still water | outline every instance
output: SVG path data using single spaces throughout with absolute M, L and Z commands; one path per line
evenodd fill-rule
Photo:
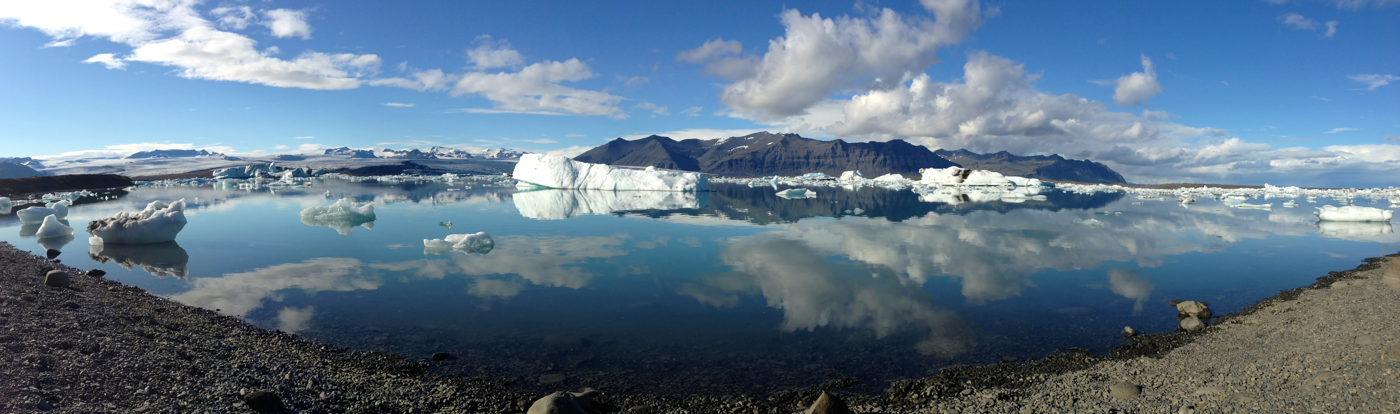
M 357 183 L 329 178 L 275 191 L 193 187 L 140 187 L 114 200 L 80 203 L 68 215 L 80 237 L 60 247 L 64 264 L 105 270 L 111 278 L 171 299 L 340 346 L 382 351 L 423 359 L 438 351 L 454 355 L 437 372 L 519 379 L 518 386 L 559 389 L 588 386 L 619 391 L 677 394 L 745 394 L 854 377 L 864 392 L 881 392 L 891 380 L 924 376 L 949 365 L 1042 357 L 1058 349 L 1085 348 L 1099 352 L 1123 341 L 1119 333 L 1125 325 L 1146 332 L 1171 331 L 1177 324 L 1169 299 L 1206 300 L 1217 314 L 1228 313 L 1366 258 L 1394 252 L 1400 240 L 1387 222 L 1319 227 L 1308 202 L 1296 207 L 1241 211 L 1209 199 L 1186 208 L 1171 201 L 1140 200 L 1115 193 L 1080 195 L 1051 191 L 1043 201 L 950 204 L 924 201 L 908 190 L 818 188 L 814 199 L 780 199 L 771 188 L 716 184 L 714 192 L 697 194 L 555 191 L 518 192 L 512 187 L 436 182 Z M 189 222 L 174 244 L 90 248 L 82 229 L 93 219 L 183 197 Z M 369 223 L 304 223 L 299 211 L 342 198 L 374 203 L 377 219 Z M 480 231 L 491 234 L 496 248 L 484 254 L 424 252 L 422 240 Z M 12 213 L 0 216 L 0 240 L 43 255 L 44 247 L 32 236 L 38 225 L 21 225 Z

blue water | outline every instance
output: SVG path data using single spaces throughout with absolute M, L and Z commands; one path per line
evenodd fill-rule
M 146 246 L 109 246 L 90 252 L 85 233 L 62 247 L 61 261 L 75 267 L 104 269 L 109 277 L 176 300 L 339 346 L 391 352 L 422 359 L 437 351 L 455 355 L 438 372 L 518 379 L 521 387 L 534 387 L 541 374 L 565 374 L 566 381 L 545 388 L 588 386 L 617 390 L 682 394 L 743 394 L 854 377 L 869 392 L 878 392 L 892 380 L 922 376 L 948 365 L 1041 357 L 1070 346 L 1105 352 L 1126 325 L 1145 332 L 1170 332 L 1177 324 L 1169 299 L 1205 300 L 1218 315 L 1235 311 L 1280 291 L 1304 285 L 1329 271 L 1353 268 L 1361 259 L 1395 252 L 1400 241 L 1388 223 L 1321 231 L 1307 202 L 1290 210 L 1275 199 L 1273 211 L 1232 209 L 1212 199 L 1187 207 L 1165 201 L 1144 201 L 1118 194 L 1076 195 L 1052 191 L 1044 201 L 949 204 L 922 202 L 912 191 L 819 189 L 816 199 L 790 200 L 774 197 L 772 189 L 716 184 L 716 192 L 664 202 L 626 194 L 565 192 L 517 194 L 515 188 L 439 183 L 353 183 L 332 179 L 313 181 L 305 188 L 249 191 L 203 187 L 139 188 L 114 200 L 81 203 L 70 210 L 69 223 L 81 233 L 89 220 L 139 209 L 151 200 L 187 199 L 189 223 L 174 243 Z M 377 219 L 367 227 L 312 226 L 301 222 L 299 211 L 344 197 L 374 203 Z M 491 234 L 496 247 L 487 254 L 425 254 L 422 239 L 480 231 Z M 0 239 L 42 255 L 44 247 L 11 215 L 0 215 Z M 1102 228 L 1074 223 L 1093 218 Z

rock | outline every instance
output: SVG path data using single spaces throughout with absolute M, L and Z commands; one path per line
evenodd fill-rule
M 824 391 L 822 393 L 806 412 L 806 414 L 851 414 L 852 412 L 840 398 Z
M 40 410 L 45 411 L 53 410 L 55 408 L 50 402 L 45 399 L 41 399 L 37 404 L 37 408 Z
M 1212 315 L 1206 302 L 1184 301 L 1174 300 L 1171 304 L 1178 309 L 1179 315 L 1186 316 L 1193 316 L 1199 318 L 1208 318 Z
M 567 377 L 563 374 L 547 374 L 542 376 L 538 379 L 539 384 L 545 385 L 558 383 L 564 381 Z
M 432 354 L 431 359 L 434 361 L 442 361 L 446 360 L 451 356 L 447 353 L 443 352 L 438 352 L 440 353 L 436 353 Z
M 1138 385 L 1125 381 L 1120 381 L 1110 386 L 1110 396 L 1116 399 L 1131 399 L 1141 394 L 1141 390 Z
M 1382 277 L 1382 283 L 1394 290 L 1400 290 L 1400 259 L 1391 259 Z
M 528 409 L 527 414 L 592 414 L 596 412 L 593 408 L 592 396 L 597 393 L 580 392 L 576 393 L 556 392 L 535 401 Z
M 279 412 L 286 409 L 281 399 L 275 394 L 269 391 L 255 391 L 244 395 L 240 398 L 247 406 L 255 411 L 263 413 L 272 412 Z
M 1130 327 L 1125 327 L 1122 331 L 1122 335 L 1125 337 L 1130 337 L 1135 336 L 1138 334 L 1136 330 L 1129 326 Z
M 105 276 L 106 272 L 102 270 L 98 269 L 93 269 L 86 272 L 87 275 L 93 277 L 101 277 Z
M 47 248 L 46 253 L 47 258 L 51 260 L 57 258 L 61 253 L 62 252 L 56 249 L 48 249 Z
M 49 286 L 56 287 L 69 287 L 71 283 L 69 276 L 64 272 L 60 270 L 52 270 L 47 273 L 44 280 L 44 283 Z
M 1176 412 L 1179 414 L 1194 414 L 1195 412 L 1194 406 L 1188 405 L 1184 405 L 1180 407 L 1180 409 Z
M 1181 320 L 1180 325 L 1180 329 L 1187 332 L 1194 332 L 1202 330 L 1205 326 L 1205 325 L 1200 319 L 1195 316 L 1189 316 Z

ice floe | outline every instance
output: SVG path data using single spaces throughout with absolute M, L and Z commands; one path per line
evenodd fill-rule
M 44 221 L 47 216 L 53 215 L 60 219 L 66 219 L 68 212 L 68 208 L 67 204 L 59 202 L 47 204 L 47 207 L 32 206 L 22 210 L 17 211 L 16 214 L 23 223 L 40 223 Z
M 187 223 L 184 213 L 186 200 L 182 199 L 169 204 L 157 200 L 150 203 L 140 212 L 120 212 L 115 215 L 90 222 L 87 231 L 95 237 L 91 239 L 100 244 L 141 244 L 173 241 Z
M 607 214 L 625 211 L 696 209 L 702 208 L 706 205 L 708 194 L 701 192 L 611 191 L 589 190 L 568 190 L 547 189 L 543 190 L 517 192 L 512 198 L 517 209 L 523 217 L 540 220 L 558 220 L 582 215 Z
M 484 254 L 490 252 L 494 247 L 494 243 L 491 237 L 485 231 L 472 234 L 452 234 L 448 235 L 443 239 L 424 239 L 424 253 L 437 255 L 453 251 L 460 251 L 468 253 Z
M 59 220 L 56 215 L 49 215 L 44 218 L 42 223 L 35 235 L 41 239 L 55 238 L 69 236 L 75 234 L 73 229 Z
M 542 187 L 558 189 L 631 190 L 692 192 L 709 190 L 709 179 L 702 173 L 652 170 L 648 171 L 613 167 L 607 165 L 578 162 L 562 156 L 542 154 L 524 154 L 516 165 L 512 177 L 520 182 Z
M 1359 222 L 1387 222 L 1391 220 L 1393 216 L 1393 211 L 1370 207 L 1350 206 L 1337 207 L 1333 206 L 1323 206 L 1317 208 L 1316 215 L 1322 221 Z
M 327 226 L 335 230 L 342 235 L 349 235 L 352 229 L 357 226 L 372 229 L 376 216 L 374 212 L 373 203 L 356 203 L 347 198 L 343 198 L 328 206 L 317 206 L 307 208 L 301 211 L 300 216 L 303 223 L 310 226 Z

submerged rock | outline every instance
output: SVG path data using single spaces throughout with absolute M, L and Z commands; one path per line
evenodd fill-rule
M 62 252 L 56 249 L 46 249 L 46 257 L 51 260 L 57 258 L 61 253 Z

